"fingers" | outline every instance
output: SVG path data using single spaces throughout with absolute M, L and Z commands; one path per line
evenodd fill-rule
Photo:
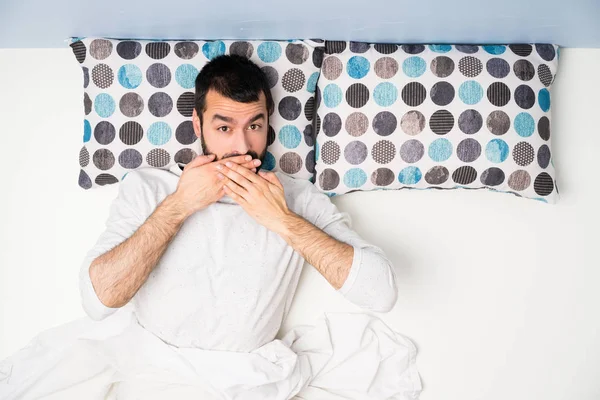
M 228 194 L 232 193 L 236 193 L 242 196 L 249 193 L 245 187 L 238 183 L 234 180 L 227 176 L 227 172 L 231 173 L 233 172 L 223 165 L 222 169 L 218 169 L 216 175 L 219 181 L 218 187 L 223 191 Z M 247 186 L 252 186 L 251 182 L 246 180 Z M 241 167 L 239 168 L 246 169 Z
M 238 174 L 237 177 L 234 176 L 235 172 L 229 171 L 226 172 L 222 170 L 217 173 L 217 178 L 221 181 L 223 185 L 225 190 L 228 188 L 239 194 L 243 196 L 247 195 L 251 193 L 256 194 L 257 189 L 254 184 L 242 176 Z
M 250 170 L 256 173 L 257 169 L 261 164 L 261 161 L 257 159 L 252 159 L 251 155 L 239 155 L 241 156 L 229 157 L 225 159 L 219 160 L 214 161 L 215 166 L 219 164 L 223 165 L 228 162 L 232 162 L 235 165 L 240 165 L 244 167 L 248 170 Z M 207 164 L 211 162 L 215 159 L 215 154 L 209 154 L 207 155 L 199 155 L 196 157 L 184 167 L 184 171 Z
M 243 164 L 248 162 L 252 162 L 252 156 L 248 155 L 239 155 L 241 156 L 228 157 L 228 158 L 215 161 L 215 163 L 224 164 L 227 162 L 232 162 L 238 164 Z
M 210 154 L 208 155 L 199 155 L 197 156 L 185 166 L 183 170 L 185 171 L 192 168 L 204 165 L 210 162 L 215 158 L 215 154 Z
M 248 155 L 243 155 L 241 156 L 229 157 L 225 159 L 218 160 L 214 162 L 215 166 L 218 165 L 224 165 L 228 162 L 231 162 L 237 165 L 240 165 L 256 173 L 256 168 L 261 165 L 261 161 L 257 159 L 252 159 L 252 157 Z
M 231 180 L 227 180 L 223 188 L 226 194 L 227 194 L 233 199 L 240 204 L 246 203 L 247 201 L 245 197 L 249 194 L 245 189 L 241 187 Z
M 260 160 L 256 159 L 241 165 L 247 168 L 248 169 L 252 169 L 256 170 L 256 167 L 260 166 L 261 164 Z
M 261 181 L 256 175 L 256 174 L 241 166 L 232 163 L 228 163 L 224 166 L 220 166 L 222 174 L 226 176 L 235 182 L 239 185 L 249 190 L 253 188 L 258 185 L 262 186 Z
M 262 170 L 260 172 L 259 170 L 259 175 L 269 182 L 277 186 L 282 189 L 283 189 L 283 187 L 281 183 L 277 177 L 273 172 L 269 172 Z

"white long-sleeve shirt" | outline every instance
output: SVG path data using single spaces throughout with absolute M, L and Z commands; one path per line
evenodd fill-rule
M 226 194 L 221 200 L 187 218 L 147 280 L 131 300 L 139 324 L 167 343 L 180 347 L 236 351 L 251 351 L 274 339 L 290 307 L 305 260 L 277 234 L 260 225 Z M 354 247 L 354 254 L 350 272 L 339 292 L 350 301 L 367 310 L 387 312 L 394 306 L 397 298 L 396 278 L 391 264 L 381 249 L 368 243 L 352 230 L 349 213 L 338 211 L 337 207 L 309 181 L 294 179 L 278 172 L 277 176 L 283 185 L 288 208 L 336 239 Z M 111 205 L 105 229 L 81 265 L 80 285 L 83 307 L 91 319 L 100 320 L 115 312 L 118 308 L 110 308 L 101 303 L 91 284 L 89 266 L 95 258 L 110 250 L 131 236 L 167 196 L 175 191 L 182 171 L 176 164 L 170 171 L 148 168 L 131 171 L 120 184 L 119 193 Z

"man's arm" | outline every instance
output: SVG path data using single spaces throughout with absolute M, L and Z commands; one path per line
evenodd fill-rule
M 341 242 L 327 234 L 297 214 L 291 213 L 288 217 L 283 219 L 281 231 L 277 233 L 309 263 L 314 266 L 333 287 L 338 290 L 342 287 L 349 274 L 354 256 L 354 249 L 351 245 Z
M 142 171 L 131 171 L 119 185 L 119 194 L 113 201 L 110 208 L 105 231 L 101 234 L 96 243 L 88 252 L 81 266 L 80 275 L 80 291 L 83 307 L 89 317 L 95 320 L 100 320 L 113 313 L 128 302 L 144 283 L 166 249 L 168 244 L 181 226 L 182 216 L 172 199 L 172 195 L 166 196 L 163 202 L 156 207 L 154 197 L 167 188 L 158 188 L 148 185 Z
M 389 312 L 394 306 L 398 297 L 395 273 L 391 262 L 380 248 L 367 242 L 353 230 L 350 215 L 345 212 L 340 212 L 327 195 L 321 192 L 313 185 L 309 185 L 305 191 L 301 216 L 292 213 L 287 218 L 283 218 L 279 234 L 328 280 L 332 286 L 350 301 L 362 308 L 378 312 Z
M 368 243 L 352 230 L 349 213 L 340 213 L 326 194 L 319 192 L 315 186 L 308 183 L 302 194 L 301 207 L 302 218 L 288 209 L 282 184 L 274 173 L 260 171 L 258 176 L 236 166 L 226 164 L 219 178 L 225 182 L 224 190 L 235 200 L 254 218 L 263 225 L 281 236 L 328 280 L 332 286 L 353 303 L 363 308 L 380 312 L 386 312 L 392 309 L 397 299 L 397 290 L 395 274 L 392 265 L 381 249 Z
M 168 187 L 154 183 L 150 184 L 143 179 L 143 172 L 131 171 L 119 187 L 119 194 L 112 204 L 107 222 L 107 227 L 94 246 L 88 253 L 81 268 L 80 279 L 80 288 L 83 306 L 87 314 L 92 318 L 97 320 L 105 318 L 130 301 L 148 278 L 187 217 L 218 200 L 223 194 L 222 185 L 215 176 L 216 166 L 222 160 L 211 162 L 215 155 L 200 155 L 185 166 L 175 193 L 169 193 Z M 248 168 L 256 167 L 255 161 L 247 160 L 246 156 L 238 156 L 230 159 Z M 157 207 L 157 198 L 163 199 Z
M 137 229 L 133 235 L 112 249 L 94 260 L 89 268 L 90 279 L 97 297 L 107 308 L 120 308 L 129 302 L 146 280 L 166 250 L 169 244 L 181 227 L 186 217 L 173 195 L 169 195 L 156 209 L 148 219 Z

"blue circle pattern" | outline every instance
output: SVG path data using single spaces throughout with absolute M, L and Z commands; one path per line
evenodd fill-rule
M 224 41 L 215 41 L 213 42 L 207 42 L 202 46 L 202 51 L 204 55 L 207 59 L 211 60 L 217 56 L 225 54 L 226 47 Z
M 137 65 L 126 64 L 119 69 L 118 80 L 125 89 L 135 89 L 141 84 L 143 75 Z M 480 101 L 483 96 L 483 89 L 477 81 L 466 81 L 459 87 L 459 96 L 464 103 L 471 105 Z M 158 146 L 166 144 L 172 136 L 171 126 L 163 122 L 156 122 L 149 127 L 147 136 L 151 143 Z M 377 104 L 384 107 L 392 105 L 397 99 L 397 88 L 389 82 L 378 84 L 374 91 L 374 98 Z M 490 141 L 486 147 L 486 156 L 491 162 L 500 163 L 508 158 L 509 146 L 502 139 L 495 139 Z M 429 147 L 429 155 L 435 162 L 446 161 L 452 154 L 452 145 L 446 138 L 440 138 L 431 143 Z M 192 64 L 183 64 L 176 71 L 176 82 L 186 90 L 194 87 L 198 71 Z M 367 75 L 371 66 L 365 57 L 354 56 L 347 63 L 348 74 L 355 79 L 360 79 Z M 287 148 L 295 148 L 300 144 L 302 136 L 298 128 L 292 125 L 286 125 L 280 130 L 279 140 Z M 535 129 L 535 122 L 530 114 L 522 111 L 514 120 L 515 129 L 521 137 L 530 137 Z M 275 42 L 265 42 L 258 46 L 257 54 L 263 62 L 275 62 L 282 54 L 281 46 Z M 99 116 L 107 118 L 115 112 L 115 103 L 112 97 L 104 92 L 95 97 L 94 106 Z M 410 57 L 403 62 L 403 70 L 406 75 L 413 78 L 421 76 L 426 70 L 426 62 L 420 57 Z M 345 173 L 344 182 L 348 188 L 358 188 L 366 183 L 367 177 L 365 171 L 359 168 L 352 168 Z M 419 167 L 409 166 L 400 171 L 398 178 L 402 184 L 409 185 L 418 183 L 423 177 Z M 342 99 L 342 91 L 336 84 L 330 84 L 325 89 L 323 94 L 325 105 L 331 108 L 338 106 Z M 221 41 L 205 43 L 202 50 L 205 56 L 210 59 L 225 53 L 225 44 Z M 550 109 L 550 92 L 544 88 L 538 92 L 538 104 L 545 113 Z M 271 170 L 275 168 L 275 157 L 268 151 L 261 169 Z M 319 72 L 314 72 L 307 81 L 307 90 L 311 93 L 315 93 Z M 505 53 L 505 46 L 490 45 L 482 47 L 490 54 L 497 55 Z M 84 120 L 84 143 L 91 139 L 92 129 L 88 120 Z M 440 53 L 451 51 L 450 45 L 429 45 L 430 50 Z M 319 143 L 315 142 L 315 162 L 319 159 Z M 548 202 L 542 197 L 533 199 Z M 332 198 L 336 193 L 325 193 Z
M 360 168 L 352 168 L 345 173 L 344 178 L 344 183 L 347 187 L 352 188 L 358 188 L 365 184 L 367 180 L 367 176 L 365 171 Z
M 439 53 L 445 53 L 451 51 L 452 47 L 451 45 L 437 44 L 438 45 L 433 44 L 435 45 L 430 45 L 428 46 L 431 51 Z
M 97 95 L 94 102 L 94 107 L 96 112 L 100 117 L 104 118 L 108 118 L 114 113 L 115 109 L 115 102 L 110 95 L 105 93 L 100 93 L 102 94 Z
M 389 82 L 384 82 L 379 84 L 374 88 L 373 92 L 373 96 L 375 101 L 379 106 L 384 107 L 391 106 L 397 99 L 398 95 L 398 91 L 395 85 Z
M 414 56 L 416 57 L 411 57 L 406 59 L 403 63 L 403 71 L 407 76 L 412 78 L 416 78 L 424 74 L 426 70 L 426 63 L 424 59 L 420 57 Z
M 542 111 L 547 112 L 550 108 L 550 92 L 545 88 L 544 88 L 539 91 L 538 96 L 538 102 Z
M 429 156 L 433 161 L 440 162 L 445 161 L 451 157 L 453 151 L 451 142 L 448 139 L 442 138 L 435 140 L 430 144 L 428 151 Z
M 280 44 L 276 42 L 264 42 L 259 45 L 257 49 L 257 53 L 259 57 L 263 62 L 270 63 L 276 61 L 281 56 L 282 50 Z
M 279 140 L 285 148 L 292 149 L 298 147 L 301 141 L 302 136 L 299 130 L 296 126 L 292 125 L 284 125 L 279 132 Z
M 89 141 L 91 138 L 92 131 L 91 126 L 88 120 L 86 118 L 84 121 L 84 132 L 83 141 L 84 143 Z
M 148 139 L 150 143 L 156 146 L 161 146 L 165 144 L 170 140 L 172 133 L 170 126 L 164 122 L 160 121 L 154 123 L 149 127 L 147 135 Z
M 530 137 L 533 133 L 535 129 L 535 123 L 534 119 L 528 112 L 523 112 L 518 114 L 515 118 L 514 123 L 514 127 L 519 136 L 524 137 Z
M 310 93 L 314 93 L 316 89 L 317 83 L 319 76 L 319 72 L 314 72 L 309 78 L 307 82 L 307 86 L 306 87 L 308 92 Z
M 181 64 L 176 70 L 175 74 L 175 78 L 178 84 L 185 89 L 191 89 L 195 87 L 195 81 L 198 74 L 196 67 L 191 64 Z
M 368 60 L 364 57 L 360 56 L 353 56 L 348 60 L 347 67 L 347 71 L 349 76 L 356 79 L 360 79 L 366 76 L 370 69 L 370 64 Z
M 484 50 L 490 54 L 495 55 L 503 54 L 504 53 L 506 49 L 505 46 L 501 45 L 485 45 L 487 46 L 483 46 Z
M 468 105 L 473 105 L 477 103 L 482 99 L 483 95 L 483 89 L 478 82 L 473 80 L 469 80 L 461 84 L 459 88 L 459 96 L 461 100 L 464 103 Z
M 330 108 L 333 108 L 339 105 L 342 99 L 342 90 L 338 85 L 334 84 L 328 84 L 323 91 L 323 99 L 326 106 Z
M 506 142 L 500 139 L 493 139 L 487 144 L 486 149 L 486 156 L 489 161 L 496 163 L 500 163 L 506 160 L 508 156 L 509 152 L 509 147 Z
M 264 161 L 261 166 L 261 169 L 264 169 L 270 171 L 274 169 L 276 161 L 274 156 L 273 155 L 273 154 L 268 151 L 267 151 L 265 155 Z
M 410 166 L 401 170 L 398 177 L 399 182 L 406 185 L 412 185 L 417 183 L 422 179 L 422 174 L 419 168 L 414 166 Z
M 129 89 L 135 89 L 141 84 L 142 80 L 142 73 L 138 66 L 131 64 L 128 64 L 121 66 L 118 72 L 118 79 L 120 83 L 124 88 Z

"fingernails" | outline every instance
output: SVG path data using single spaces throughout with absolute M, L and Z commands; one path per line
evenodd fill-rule
M 219 164 L 215 167 L 219 170 L 222 170 L 223 166 L 220 164 Z
M 218 173 L 217 176 L 219 179 L 223 179 L 224 176 L 220 173 Z
M 259 166 L 261 163 L 261 161 L 257 159 L 257 160 L 254 161 L 254 165 Z
M 252 168 L 252 171 L 255 172 L 256 172 L 256 168 Z
M 224 164 L 228 167 L 231 167 L 232 163 L 230 162 L 226 162 L 226 164 Z
M 245 158 L 246 161 L 249 161 L 253 158 L 249 155 L 247 155 Z

